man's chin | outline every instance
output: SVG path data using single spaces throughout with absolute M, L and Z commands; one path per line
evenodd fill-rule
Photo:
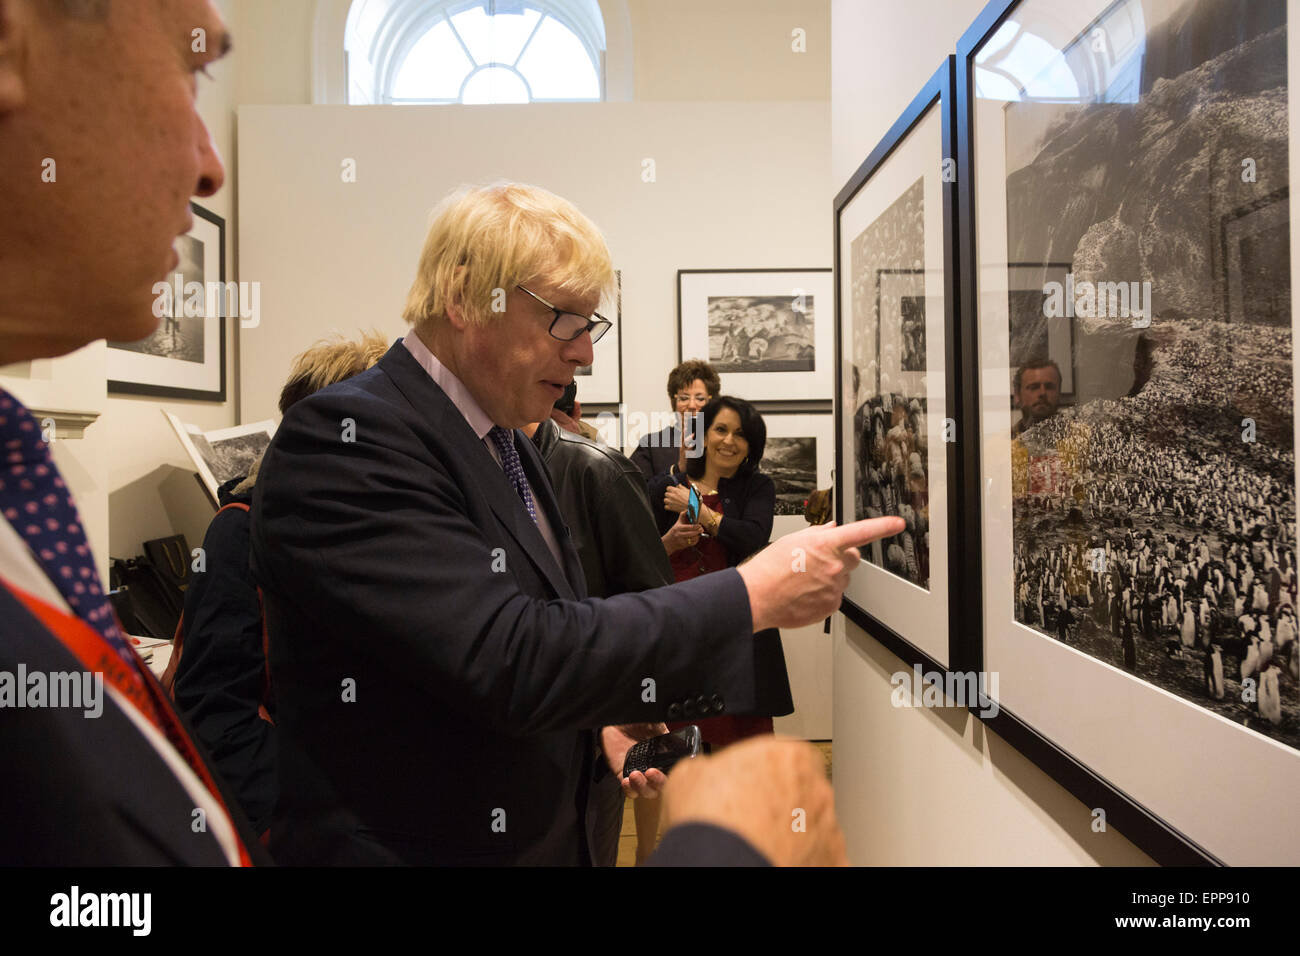
M 104 314 L 96 324 L 99 328 L 93 338 L 104 338 L 113 342 L 135 342 L 149 337 L 155 332 L 162 320 L 152 313 L 153 299 L 145 305 L 124 309 L 115 314 Z

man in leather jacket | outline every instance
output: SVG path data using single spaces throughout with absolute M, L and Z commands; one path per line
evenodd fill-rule
M 641 471 L 620 452 L 561 427 L 554 418 L 526 428 L 549 470 L 561 511 L 578 552 L 590 596 L 603 598 L 620 593 L 641 591 L 673 583 L 671 568 L 651 512 Z M 600 865 L 615 866 L 622 823 L 623 799 L 621 787 L 602 759 L 596 761 L 597 773 L 589 794 L 588 805 L 596 820 L 594 856 Z

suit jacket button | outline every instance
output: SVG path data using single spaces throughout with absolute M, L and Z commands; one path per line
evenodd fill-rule
M 667 718 L 670 720 L 680 720 L 682 716 L 682 706 L 678 703 L 671 703 L 667 709 Z
M 699 696 L 695 701 L 695 705 L 698 711 L 702 715 L 706 715 L 710 712 L 711 706 L 709 699 L 703 696 Z
M 724 712 L 724 703 L 723 699 L 720 695 L 714 694 L 711 700 L 713 712 L 720 714 Z

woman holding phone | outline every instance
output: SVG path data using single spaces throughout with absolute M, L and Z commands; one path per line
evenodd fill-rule
M 775 490 L 773 480 L 757 469 L 765 447 L 766 429 L 761 415 L 748 401 L 725 395 L 713 399 L 703 408 L 703 456 L 688 459 L 685 476 L 675 470 L 651 480 L 650 497 L 677 582 L 736 566 L 768 543 L 773 525 Z M 754 714 L 741 716 L 727 713 L 724 700 L 721 715 L 685 713 L 688 720 L 675 726 L 698 724 L 706 741 L 717 747 L 751 736 L 772 732 L 772 717 L 792 713 L 793 707 L 778 630 L 755 634 L 755 654 L 760 663 L 758 709 Z M 705 692 L 708 677 L 701 675 L 701 693 Z
M 687 459 L 685 475 L 676 468 L 649 481 L 650 498 L 675 578 L 678 582 L 738 565 L 767 544 L 771 534 L 775 505 L 774 482 L 757 469 L 765 448 L 766 430 L 762 417 L 749 402 L 730 396 L 719 396 L 709 401 L 702 410 L 703 456 Z M 730 714 L 723 699 L 712 695 L 707 701 L 709 675 L 700 675 L 700 698 L 709 708 L 708 714 L 684 710 L 685 721 L 667 724 L 670 731 L 696 723 L 704 740 L 715 749 L 745 738 L 773 732 L 772 717 L 792 713 L 793 706 L 779 632 L 773 629 L 754 634 L 757 707 L 748 715 Z M 639 800 L 635 801 L 639 864 L 655 845 L 660 800 Z

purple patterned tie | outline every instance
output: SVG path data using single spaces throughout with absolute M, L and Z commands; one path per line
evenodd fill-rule
M 66 600 L 73 613 L 95 629 L 135 668 L 138 659 L 122 632 L 100 584 L 98 574 L 75 507 L 51 457 L 48 443 L 43 439 L 39 425 L 27 409 L 7 392 L 0 388 L 0 512 L 27 545 L 42 570 Z
M 523 502 L 532 520 L 537 523 L 537 515 L 532 497 L 514 441 L 514 432 L 494 425 L 488 433 L 500 455 L 503 470 Z

